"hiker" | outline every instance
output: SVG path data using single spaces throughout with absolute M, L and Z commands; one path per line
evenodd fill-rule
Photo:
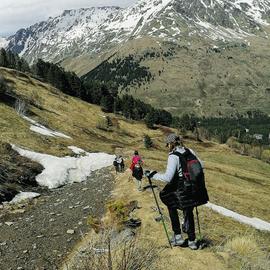
M 142 186 L 143 170 L 142 166 L 143 162 L 137 150 L 134 151 L 134 157 L 133 155 L 132 162 L 130 168 L 132 172 L 132 176 L 136 179 L 137 183 L 137 185 L 138 191 L 142 191 Z
M 123 172 L 124 170 L 124 166 L 125 166 L 124 164 L 124 160 L 122 156 L 121 155 L 117 155 L 113 163 L 113 164 L 115 167 L 116 173 L 119 172 Z
M 154 179 L 166 182 L 167 184 L 164 189 L 160 193 L 160 199 L 168 208 L 168 210 L 174 235 L 171 240 L 171 244 L 174 246 L 182 246 L 185 242 L 182 233 L 177 209 L 183 210 L 184 222 L 182 228 L 188 235 L 188 247 L 195 251 L 198 247 L 196 241 L 194 217 L 193 212 L 194 207 L 207 203 L 209 199 L 208 196 L 204 181 L 204 176 L 202 170 L 203 164 L 196 155 L 193 150 L 184 147 L 183 139 L 172 132 L 166 139 L 166 146 L 169 147 L 169 154 L 167 168 L 165 174 L 160 174 L 155 171 L 146 173 L 146 176 Z M 191 182 L 191 174 L 189 175 L 187 161 L 191 161 L 195 164 L 197 161 L 198 168 L 202 168 L 199 174 L 201 178 L 198 184 Z

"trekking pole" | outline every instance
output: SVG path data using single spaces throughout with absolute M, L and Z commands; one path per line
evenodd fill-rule
M 156 195 L 154 191 L 153 184 L 152 186 L 152 181 L 150 177 L 146 177 L 148 178 L 151 189 L 154 196 L 155 202 L 159 212 L 163 226 L 166 236 L 167 237 L 170 248 L 172 248 L 172 244 L 171 244 L 167 229 L 165 223 L 164 217 L 159 205 L 157 199 Z
M 202 239 L 201 234 L 200 224 L 199 220 L 199 216 L 197 206 L 196 207 L 196 212 L 198 227 L 199 231 L 199 235 L 200 239 L 198 240 L 201 240 Z

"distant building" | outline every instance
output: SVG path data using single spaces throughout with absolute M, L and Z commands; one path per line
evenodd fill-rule
M 263 140 L 263 135 L 261 134 L 254 134 L 253 137 L 254 138 L 257 140 Z
M 248 133 L 249 133 L 249 129 L 245 128 L 245 132 Z

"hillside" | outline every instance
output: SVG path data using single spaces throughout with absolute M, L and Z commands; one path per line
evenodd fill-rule
M 87 215 L 100 214 L 105 200 L 109 198 L 126 202 L 137 200 L 141 208 L 131 214 L 142 219 L 142 226 L 138 233 L 140 247 L 144 250 L 146 243 L 154 242 L 157 253 L 154 269 L 167 269 L 168 265 L 173 269 L 178 269 L 180 264 L 185 268 L 194 269 L 210 269 L 269 269 L 269 253 L 270 241 L 269 232 L 260 231 L 201 206 L 199 210 L 203 236 L 210 241 L 210 247 L 201 251 L 193 252 L 187 249 L 164 249 L 166 241 L 161 224 L 153 220 L 158 214 L 153 210 L 154 202 L 150 192 L 138 193 L 134 183 L 129 180 L 129 172 L 116 176 L 109 168 L 92 175 L 90 182 L 70 185 L 45 193 L 31 205 L 21 208 L 26 212 L 4 215 L 4 222 L 11 221 L 18 225 L 4 225 L 0 227 L 2 233 L 0 238 L 3 248 L 9 249 L 11 255 L 19 250 L 18 260 L 21 264 L 35 265 L 48 266 L 48 258 L 53 262 L 61 262 L 82 239 L 80 229 L 84 232 L 83 243 L 93 235 L 86 231 L 90 229 L 86 222 Z M 7 142 L 29 150 L 60 157 L 74 155 L 69 146 L 79 147 L 89 152 L 121 153 L 127 160 L 127 167 L 134 149 L 138 149 L 145 161 L 145 168 L 161 170 L 165 168 L 167 156 L 164 140 L 167 129 L 148 130 L 143 123 L 127 120 L 121 117 L 110 114 L 113 125 L 107 132 L 96 127 L 102 122 L 105 115 L 98 106 L 91 105 L 80 100 L 66 95 L 49 85 L 45 84 L 17 71 L 1 68 L 0 73 L 8 82 L 14 99 L 24 100 L 28 106 L 25 114 L 32 122 L 22 117 L 16 112 L 12 103 L 2 99 L 0 103 L 0 116 L 1 144 Z M 195 150 L 205 163 L 207 184 L 211 202 L 246 216 L 259 218 L 269 222 L 270 218 L 268 208 L 270 169 L 269 165 L 258 160 L 236 154 L 226 146 L 208 142 L 197 143 L 191 136 L 186 139 L 187 145 Z M 86 210 L 99 192 L 109 194 L 112 188 L 112 198 L 107 194 L 105 198 L 98 196 L 96 207 L 98 212 Z M 154 141 L 155 149 L 145 150 L 143 143 L 143 134 L 148 134 Z M 27 244 L 25 236 L 38 245 L 38 250 Z M 74 236 L 67 237 L 66 230 L 75 228 Z M 5 251 L 2 263 L 8 263 L 9 253 Z M 76 209 L 78 203 L 82 210 L 72 214 L 72 209 Z M 36 254 L 32 261 L 28 261 L 31 254 Z M 94 181 L 94 191 L 89 193 L 93 185 L 91 181 Z M 18 224 L 25 224 L 19 231 Z M 32 219 L 32 215 L 42 218 Z M 47 132 L 42 135 L 36 131 Z M 83 224 L 78 226 L 78 219 Z M 12 249 L 18 246 L 17 251 Z M 33 120 L 40 124 L 34 124 Z
M 116 182 L 112 197 L 120 204 L 138 201 L 138 209 L 131 213 L 132 218 L 138 218 L 142 219 L 142 225 L 136 232 L 136 240 L 137 246 L 133 250 L 135 254 L 141 252 L 136 248 L 141 248 L 144 255 L 154 246 L 154 265 L 148 269 L 164 270 L 169 268 L 175 270 L 180 268 L 196 270 L 207 269 L 211 270 L 220 269 L 269 269 L 269 258 L 270 236 L 269 232 L 260 231 L 217 213 L 206 207 L 199 207 L 199 214 L 201 229 L 203 237 L 208 243 L 209 247 L 195 252 L 185 248 L 169 248 L 161 222 L 156 222 L 155 218 L 159 216 L 152 193 L 148 186 L 148 180 L 144 177 L 143 182 L 144 192 L 138 192 L 135 181 L 130 180 L 130 172 L 128 172 L 116 176 Z M 269 195 L 269 179 L 270 169 L 269 165 L 251 158 L 237 155 L 225 146 L 209 142 L 198 143 L 191 139 L 186 139 L 187 145 L 196 151 L 205 163 L 207 185 L 211 202 L 249 217 L 258 217 L 269 222 L 270 218 L 267 204 Z M 99 236 L 92 231 L 73 251 L 63 266 L 63 269 L 79 269 L 89 262 L 94 264 L 95 258 L 90 248 L 102 246 L 102 232 Z M 162 137 L 154 139 L 157 149 L 151 150 L 139 149 L 145 161 L 144 167 L 159 170 L 165 170 L 167 155 Z M 159 201 L 165 217 L 167 227 L 170 233 L 170 224 L 166 207 Z M 156 181 L 153 183 L 159 187 L 155 189 L 156 195 L 164 185 Z M 108 217 L 104 218 L 105 225 L 108 218 L 114 218 L 113 214 L 108 209 Z M 132 153 L 129 148 L 121 150 L 129 157 Z M 116 252 L 112 262 L 117 262 L 117 256 L 121 256 Z M 130 258 L 135 258 L 140 261 L 139 255 Z M 151 255 L 146 257 L 151 261 Z M 180 210 L 180 217 L 183 217 Z M 199 235 L 197 226 L 197 236 Z M 123 234 L 128 235 L 128 231 Z
M 61 15 L 33 25 L 26 29 L 21 29 L 14 35 L 8 38 L 5 48 L 23 56 L 31 64 L 39 58 L 57 63 L 85 78 L 92 79 L 107 80 L 120 82 L 123 93 L 128 92 L 160 108 L 165 108 L 176 115 L 187 113 L 194 113 L 200 116 L 231 116 L 246 114 L 247 111 L 257 109 L 269 114 L 269 30 L 270 20 L 269 16 L 270 4 L 269 0 L 258 1 L 242 0 L 194 0 L 190 1 L 174 0 L 139 0 L 127 8 L 112 7 L 86 8 L 75 10 L 66 10 Z M 138 68 L 150 71 L 148 76 L 141 76 Z M 135 79 L 131 79 L 129 75 L 139 76 Z M 130 55 L 134 58 L 130 63 Z
M 250 39 L 250 45 L 240 42 L 233 43 L 220 41 L 219 44 L 214 45 L 206 41 L 192 38 L 184 40 L 177 46 L 169 42 L 165 43 L 151 38 L 131 41 L 124 45 L 106 61 L 101 62 L 97 67 L 83 76 L 85 80 L 90 79 L 118 81 L 121 86 L 122 93 L 128 92 L 144 101 L 160 108 L 164 108 L 174 114 L 179 115 L 186 113 L 194 113 L 200 116 L 234 116 L 238 114 L 246 114 L 247 111 L 257 109 L 269 114 L 270 93 L 269 88 L 269 57 L 269 40 L 259 39 Z M 132 57 L 134 62 L 142 69 L 148 70 L 150 81 L 143 77 L 134 82 L 128 77 L 136 72 L 133 62 L 127 62 L 127 57 Z M 84 64 L 83 59 L 79 64 L 71 67 L 80 72 Z M 121 65 L 126 61 L 126 68 L 122 70 Z

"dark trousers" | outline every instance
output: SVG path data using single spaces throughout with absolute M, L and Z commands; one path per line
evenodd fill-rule
M 184 219 L 184 223 L 183 225 L 184 231 L 188 234 L 188 238 L 190 241 L 194 241 L 196 237 L 195 234 L 195 228 L 193 211 L 193 207 L 191 207 L 183 210 Z M 181 228 L 178 213 L 176 208 L 172 208 L 168 207 L 169 215 L 171 220 L 172 228 L 175 234 L 181 234 Z

